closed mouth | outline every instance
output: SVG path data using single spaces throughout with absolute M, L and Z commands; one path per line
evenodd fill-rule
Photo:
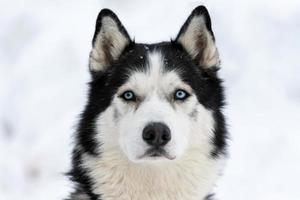
M 157 158 L 164 157 L 170 160 L 174 160 L 176 158 L 171 156 L 170 155 L 170 154 L 163 149 L 161 148 L 152 148 L 148 149 L 142 156 L 139 157 L 142 158 L 150 157 L 153 158 Z

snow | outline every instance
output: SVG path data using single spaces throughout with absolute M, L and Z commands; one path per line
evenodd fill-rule
M 133 0 L 129 1 L 112 0 L 108 1 L 91 0 L 87 1 L 71 0 L 60 1 L 32 0 L 8 0 L 0 2 L 0 145 L 0 200 L 63 199 L 71 189 L 71 185 L 62 174 L 70 168 L 70 153 L 72 145 L 72 136 L 76 122 L 86 100 L 87 83 L 89 79 L 87 63 L 96 16 L 101 8 L 108 7 L 116 12 L 130 34 L 138 42 L 156 42 L 174 37 L 192 9 L 200 4 L 205 4 L 210 11 L 217 42 L 222 60 L 221 76 L 225 79 L 228 104 L 226 110 L 231 136 L 230 145 L 230 156 L 224 175 L 220 180 L 216 190 L 218 198 L 224 200 L 240 199 L 247 200 L 283 200 L 298 200 L 300 196 L 299 184 L 300 174 L 300 68 L 299 64 L 300 40 L 300 2 L 296 0 L 285 1 L 281 0 L 215 1 L 178 0 L 152 1 Z

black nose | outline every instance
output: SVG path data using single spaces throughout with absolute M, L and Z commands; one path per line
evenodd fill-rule
M 165 124 L 156 122 L 155 123 L 151 123 L 149 124 L 144 128 L 142 136 L 143 136 L 143 140 L 149 145 L 158 147 L 166 145 L 171 139 L 171 135 L 170 130 Z

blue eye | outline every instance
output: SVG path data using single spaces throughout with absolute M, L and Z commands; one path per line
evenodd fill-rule
M 174 99 L 176 100 L 180 100 L 182 101 L 185 100 L 188 96 L 189 98 L 189 94 L 185 91 L 181 89 L 177 89 L 179 90 L 176 90 L 174 94 Z
M 135 96 L 134 92 L 130 91 L 126 91 L 120 96 L 126 101 L 135 101 L 136 100 L 136 96 Z

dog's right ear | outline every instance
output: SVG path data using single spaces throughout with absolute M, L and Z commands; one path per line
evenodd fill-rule
M 127 45 L 130 44 L 131 40 L 127 32 L 114 12 L 108 9 L 104 9 L 100 11 L 100 12 L 97 18 L 95 31 L 92 43 L 92 50 L 90 53 L 89 63 L 89 67 L 91 72 L 103 72 L 111 66 L 113 62 L 117 60 Z

